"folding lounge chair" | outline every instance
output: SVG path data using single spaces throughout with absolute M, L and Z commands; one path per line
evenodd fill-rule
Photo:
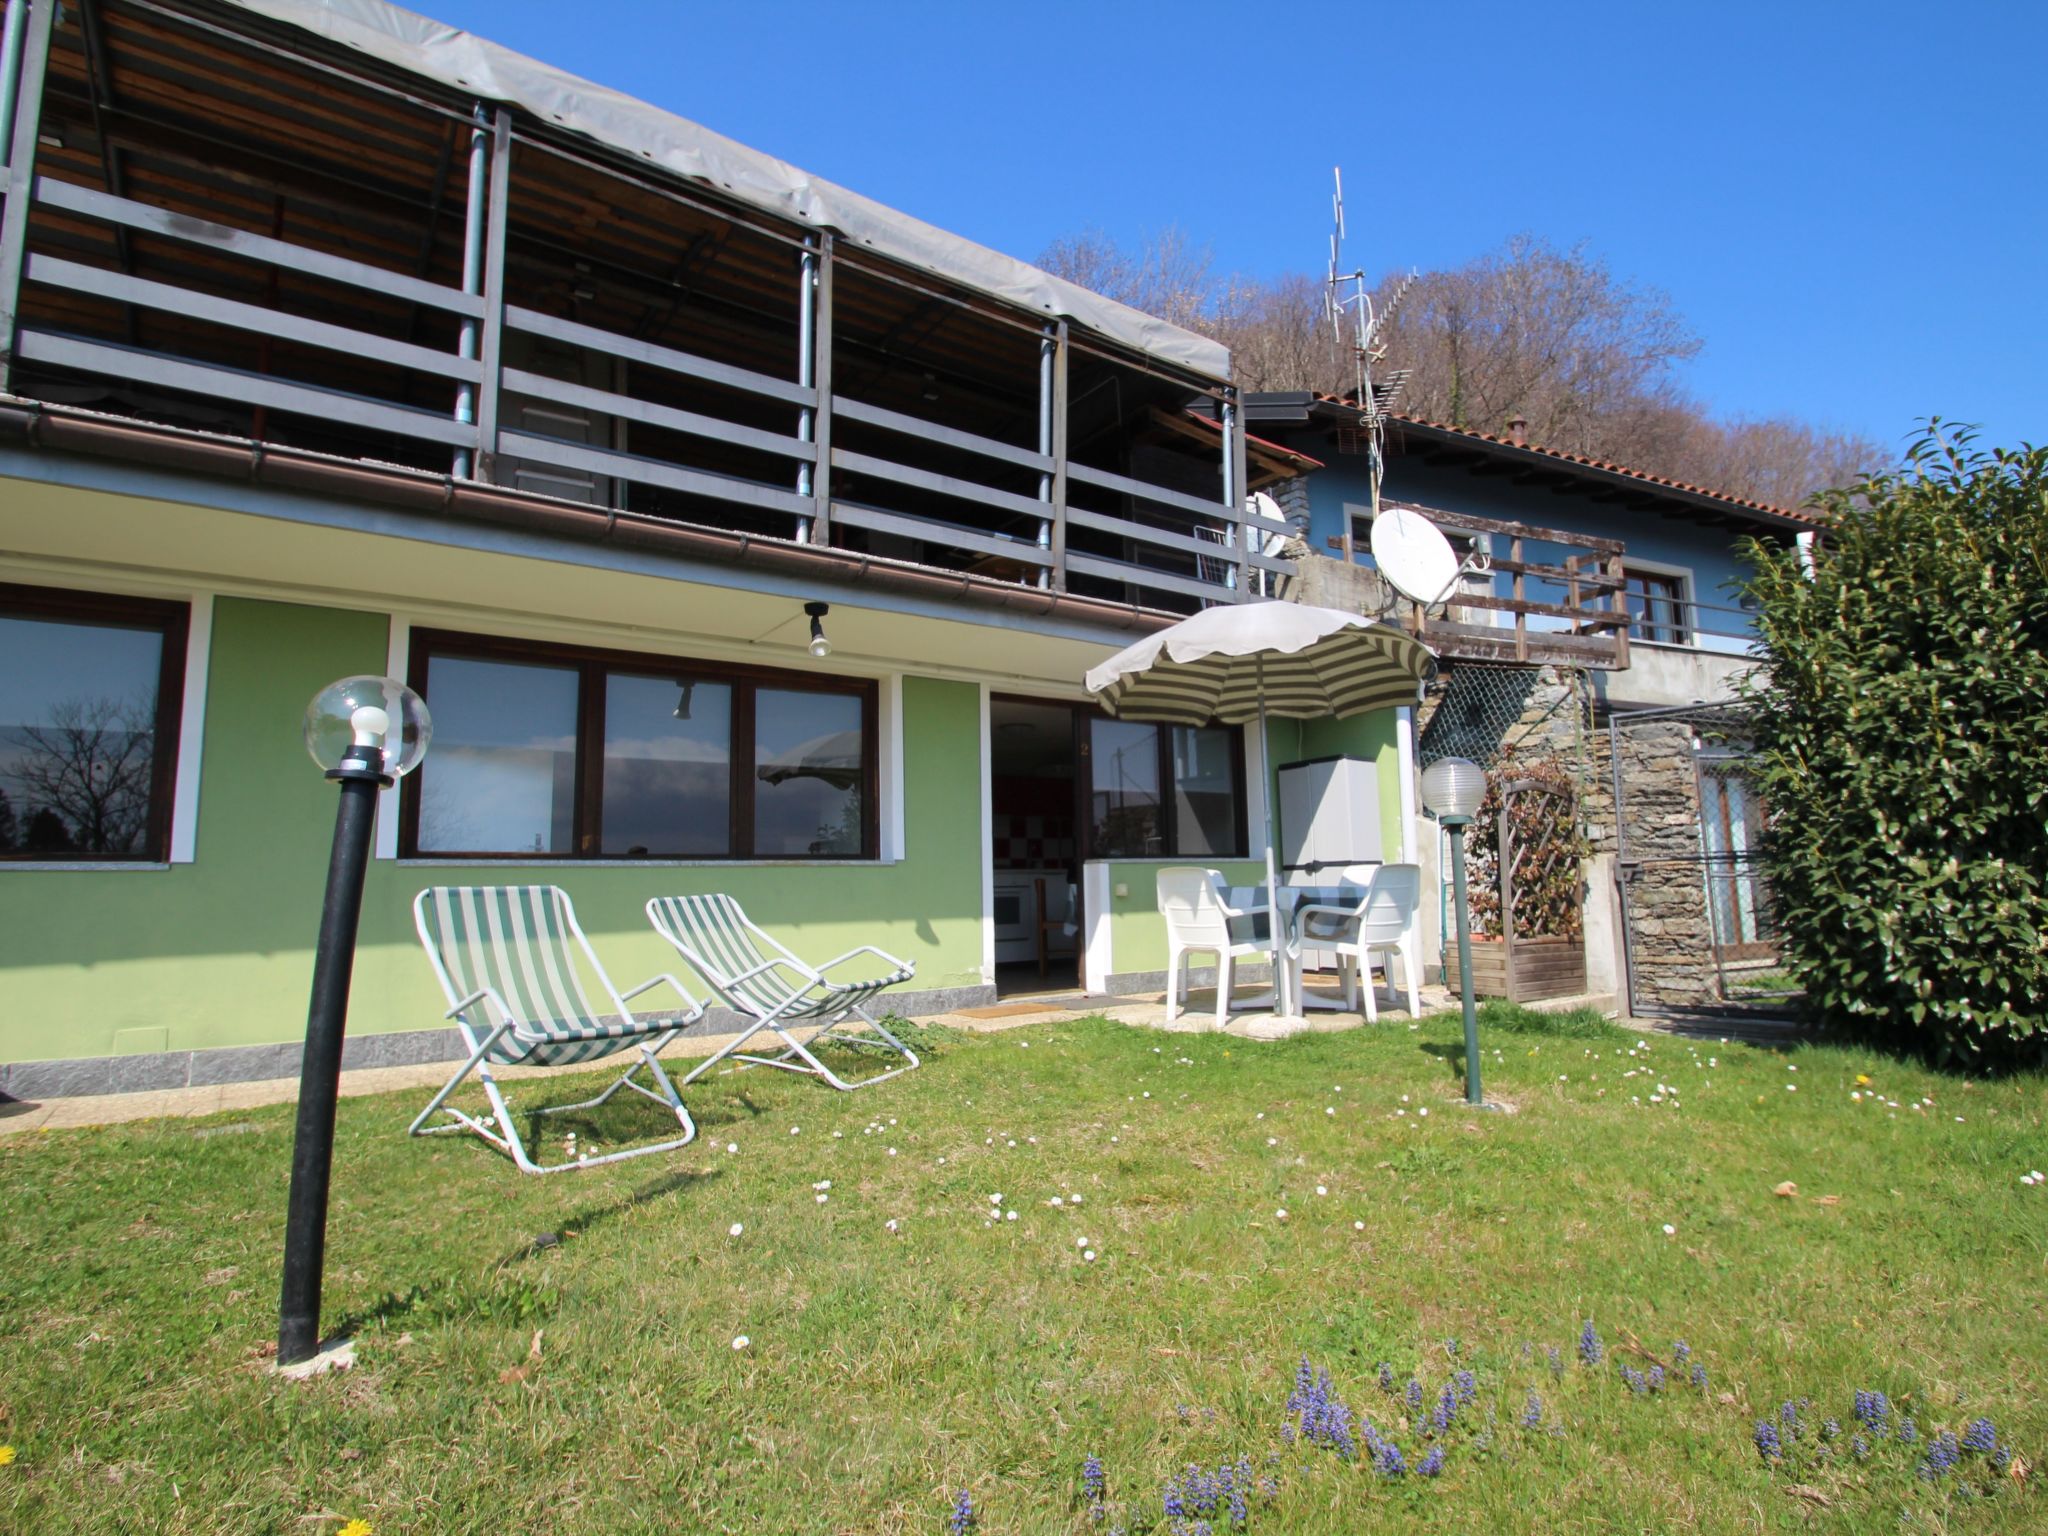
M 731 1043 L 693 1069 L 684 1080 L 685 1086 L 727 1058 L 813 1075 L 842 1091 L 871 1085 L 917 1067 L 918 1056 L 882 1026 L 865 1005 L 875 994 L 912 978 L 915 966 L 867 945 L 860 947 L 813 969 L 749 920 L 729 895 L 656 898 L 645 907 L 655 929 L 672 944 L 716 997 L 750 1022 Z M 845 1082 L 809 1049 L 855 1020 L 865 1023 L 874 1036 L 836 1035 L 840 1044 L 900 1053 L 905 1063 L 856 1082 Z M 827 980 L 828 972 L 862 956 L 870 956 L 892 970 L 878 978 L 842 983 Z M 740 1049 L 763 1030 L 773 1030 L 786 1047 L 778 1056 L 752 1055 Z M 788 1032 L 792 1025 L 821 1024 L 807 1045 Z
M 410 1126 L 410 1135 L 425 1135 L 467 1129 L 509 1155 L 524 1173 L 549 1173 L 675 1149 L 694 1139 L 696 1127 L 655 1055 L 705 1011 L 674 976 L 663 973 L 621 995 L 609 980 L 580 928 L 567 892 L 552 886 L 436 887 L 421 891 L 413 904 L 417 930 L 469 1051 L 466 1061 Z M 640 1059 L 596 1098 L 536 1111 L 547 1115 L 597 1107 L 626 1087 L 672 1110 L 685 1133 L 680 1138 L 560 1164 L 544 1165 L 531 1161 L 491 1068 L 502 1065 L 561 1065 L 596 1061 L 631 1046 Z M 684 1002 L 680 1016 L 635 1017 L 625 1001 L 666 981 Z M 486 1091 L 493 1113 L 481 1121 L 446 1101 L 473 1071 Z M 607 1017 L 592 1009 L 579 978 L 578 953 L 616 1011 Z M 634 1079 L 643 1067 L 654 1081 L 653 1089 Z M 450 1117 L 450 1123 L 428 1125 L 437 1114 Z

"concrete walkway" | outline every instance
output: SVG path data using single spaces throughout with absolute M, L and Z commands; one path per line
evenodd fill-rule
M 156 1118 L 200 1116 L 290 1102 L 297 1097 L 296 1077 L 149 1092 L 0 1103 L 0 1135 L 116 1124 Z M 1101 1015 L 1127 1025 L 1183 1033 L 1214 1031 L 1214 990 L 1191 992 L 1180 1018 L 1167 1023 L 1164 993 L 1115 998 L 1045 997 L 923 1019 L 920 1023 L 984 1033 Z M 353 1070 L 343 1073 L 339 1091 L 345 1098 L 415 1089 L 427 1097 L 448 1079 L 455 1062 Z M 1275 1028 L 1271 1013 L 1232 1013 L 1226 1033 L 1249 1040 L 1270 1040 L 1301 1032 L 1300 1024 Z M 694 1061 L 713 1054 L 734 1038 L 728 1034 L 680 1038 L 662 1055 L 664 1063 Z M 1364 1027 L 1362 1014 L 1314 1009 L 1308 1016 L 1306 1029 L 1320 1033 Z M 595 1070 L 586 1066 L 498 1069 L 507 1087 L 539 1078 Z M 1457 998 L 1442 986 L 1426 985 L 1419 990 L 1424 1015 L 1457 1008 Z M 1585 997 L 1553 1000 L 1531 1006 L 1554 1012 L 1587 1005 L 1611 1011 L 1612 998 Z M 1381 1024 L 1413 1022 L 1405 1010 L 1381 1005 Z M 1334 982 L 1327 989 L 1311 981 L 1312 992 L 1335 999 Z

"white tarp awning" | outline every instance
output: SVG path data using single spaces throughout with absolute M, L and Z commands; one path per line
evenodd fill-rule
M 623 93 L 577 77 L 456 28 L 378 0 L 230 0 L 243 9 L 309 32 L 466 95 L 519 107 L 538 121 L 586 136 L 652 165 L 805 227 L 831 231 L 859 247 L 941 276 L 1035 314 L 1068 320 L 1110 340 L 1219 381 L 1228 378 L 1229 353 L 1221 344 L 1130 308 L 1028 264 L 937 228 Z

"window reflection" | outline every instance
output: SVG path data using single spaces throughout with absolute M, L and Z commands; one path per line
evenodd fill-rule
M 1172 732 L 1173 774 L 1174 852 L 1181 857 L 1215 857 L 1235 855 L 1240 841 L 1237 835 L 1235 733 L 1216 727 L 1173 727 Z
M 433 751 L 421 770 L 418 848 L 435 852 L 567 854 L 573 852 L 578 676 L 574 669 L 439 656 L 431 662 L 427 695 L 434 722 Z
M 151 855 L 158 696 L 165 640 L 161 629 L 66 620 L 0 616 L 0 853 L 60 858 L 69 855 Z
M 859 855 L 864 843 L 862 700 L 855 696 L 760 688 L 755 694 L 755 854 L 766 857 Z
M 606 679 L 601 851 L 609 856 L 724 856 L 730 849 L 731 687 L 703 681 L 613 674 Z
M 1091 849 L 1095 857 L 1153 857 L 1164 853 L 1159 786 L 1158 727 L 1111 719 L 1097 719 L 1091 722 Z

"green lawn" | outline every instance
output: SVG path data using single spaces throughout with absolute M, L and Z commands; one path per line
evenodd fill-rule
M 2020 1473 L 2048 1449 L 2043 1383 L 2048 1189 L 2020 1179 L 2048 1161 L 2043 1077 L 1971 1085 L 1840 1048 L 1754 1049 L 1632 1035 L 1583 1016 L 1547 1021 L 1501 1009 L 1486 1024 L 1487 1085 L 1515 1114 L 1466 1112 L 1454 1017 L 1269 1044 L 1134 1029 L 1098 1020 L 937 1042 L 925 1069 L 860 1095 L 759 1071 L 690 1091 L 703 1136 L 682 1153 L 540 1181 L 471 1140 L 404 1138 L 421 1094 L 343 1101 L 328 1266 L 328 1319 L 350 1318 L 362 1364 L 348 1375 L 285 1385 L 258 1358 L 273 1329 L 290 1126 L 288 1109 L 0 1139 L 7 1257 L 0 1284 L 0 1530 L 336 1533 L 350 1519 L 393 1532 L 944 1532 L 963 1488 L 981 1533 L 1167 1531 L 1161 1485 L 1188 1467 L 1244 1463 L 1251 1531 L 2048 1530 L 2048 1504 Z M 1396 1442 L 1406 1473 L 1282 1430 L 1304 1356 L 1351 1412 L 1350 1435 Z M 1983 1415 L 2013 1459 L 1966 1451 L 1953 1473 L 1920 1476 L 1927 1453 Z M 1892 1410 L 1866 1461 L 1851 1447 L 1857 1390 L 1885 1392 Z M 1752 1444 L 1757 1420 L 1808 1398 L 1775 1463 Z M 1107 1510 L 1092 1519 L 1080 1477 L 1089 1454 L 1103 1459 Z M 652 1118 L 636 1105 L 581 1133 L 608 1139 Z M 1605 1358 L 1579 1358 L 1589 1318 Z

